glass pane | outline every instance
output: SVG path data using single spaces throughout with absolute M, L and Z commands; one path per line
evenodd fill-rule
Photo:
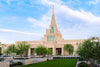
M 50 40 L 52 41 L 52 36 L 50 36 Z
M 47 41 L 49 41 L 49 35 L 47 38 Z
M 54 28 L 52 26 L 52 33 L 54 33 Z

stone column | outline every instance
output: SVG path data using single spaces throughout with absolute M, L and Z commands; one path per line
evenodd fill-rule
M 55 51 L 56 52 L 55 48 L 54 47 L 53 50 L 53 55 L 56 55 Z
M 64 55 L 64 49 L 62 47 L 62 55 Z
M 31 47 L 28 51 L 28 56 L 30 59 L 31 55 Z
M 35 52 L 34 54 L 35 58 L 37 55 Z

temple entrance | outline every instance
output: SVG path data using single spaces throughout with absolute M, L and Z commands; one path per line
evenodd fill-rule
M 61 48 L 56 48 L 56 55 L 61 55 Z
M 24 55 L 24 57 L 28 57 L 28 50 L 27 50 Z
M 34 48 L 31 48 L 31 57 L 35 56 L 34 55 Z

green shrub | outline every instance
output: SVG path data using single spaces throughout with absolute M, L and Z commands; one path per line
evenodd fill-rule
M 98 64 L 100 64 L 100 59 L 98 59 Z
M 0 61 L 4 61 L 4 59 L 2 58 L 0 58 Z
M 22 65 L 24 63 L 20 62 L 17 62 L 18 65 Z
M 91 64 L 88 66 L 93 67 L 99 67 L 97 65 L 93 64 L 94 65 Z
M 16 60 L 24 60 L 29 58 L 13 58 Z
M 84 59 L 80 57 L 79 60 L 80 61 L 84 61 Z
M 78 64 L 78 67 L 89 67 L 89 65 L 87 63 L 83 62 L 82 62 Z
M 17 66 L 17 63 L 12 63 L 11 65 L 10 63 L 10 67 Z
M 18 62 L 10 64 L 10 67 L 21 65 L 24 63 L 21 62 Z

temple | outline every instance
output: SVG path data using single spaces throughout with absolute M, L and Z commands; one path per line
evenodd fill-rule
M 48 48 L 52 49 L 52 55 L 68 55 L 68 54 L 64 49 L 64 45 L 68 44 L 72 44 L 74 46 L 74 50 L 73 55 L 77 54 L 76 53 L 76 52 L 78 45 L 77 44 L 84 41 L 83 39 L 75 40 L 64 40 L 62 37 L 62 35 L 58 29 L 56 23 L 54 12 L 54 5 L 52 11 L 51 25 L 50 23 L 49 29 L 46 30 L 46 35 L 45 33 L 43 39 L 42 37 L 40 41 L 27 41 L 30 45 L 31 48 L 29 49 L 28 54 L 28 55 L 32 56 L 36 53 L 33 52 L 34 49 L 40 45 L 42 45 Z M 17 41 L 16 43 L 18 43 Z

